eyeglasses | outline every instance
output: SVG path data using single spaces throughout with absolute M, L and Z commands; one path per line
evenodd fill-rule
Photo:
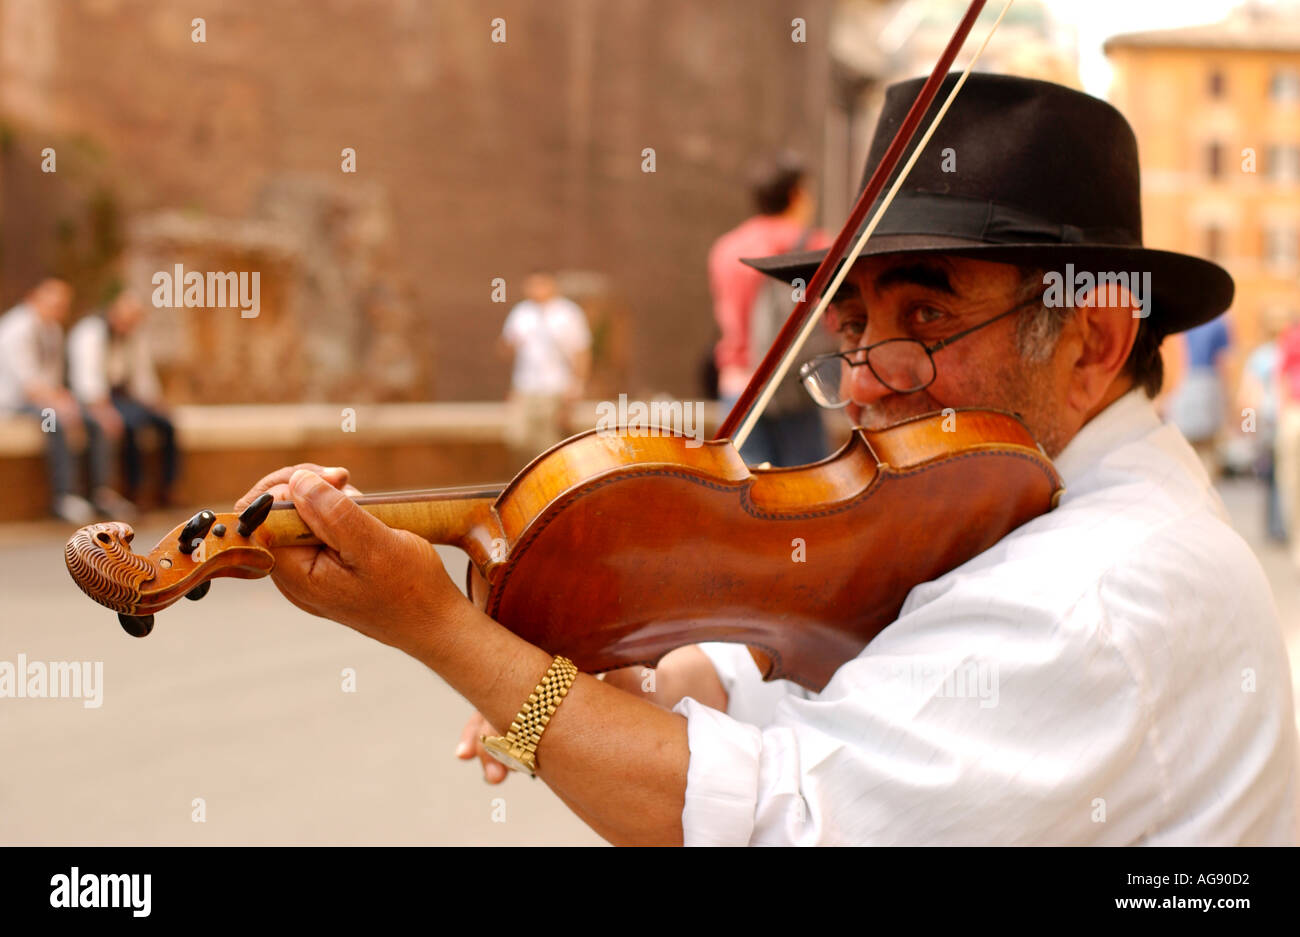
M 925 389 L 935 380 L 936 371 L 933 354 L 961 339 L 997 321 L 1039 302 L 1041 298 L 1034 298 L 985 321 L 930 345 L 917 339 L 903 338 L 890 339 L 848 351 L 823 354 L 806 361 L 798 370 L 801 382 L 818 405 L 830 409 L 844 408 L 851 400 L 850 387 L 853 368 L 865 364 L 880 383 L 895 393 L 914 393 Z

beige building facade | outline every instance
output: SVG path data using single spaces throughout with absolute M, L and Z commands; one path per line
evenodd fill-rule
M 1246 6 L 1225 24 L 1118 36 L 1107 42 L 1106 51 L 1116 71 L 1111 101 L 1128 117 L 1137 135 L 1142 166 L 1144 238 L 1148 246 L 1200 255 L 1224 265 L 1236 281 L 1236 298 L 1229 314 L 1237 361 L 1268 336 L 1269 327 L 1300 317 L 1300 19 Z

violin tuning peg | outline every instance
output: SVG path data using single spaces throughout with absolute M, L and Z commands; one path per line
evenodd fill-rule
M 180 552 L 187 555 L 191 554 L 213 526 L 215 515 L 212 511 L 204 510 L 193 516 L 183 527 L 178 539 Z
M 141 638 L 147 636 L 154 628 L 155 615 L 136 616 L 120 613 L 118 615 L 119 621 L 125 631 L 131 636 Z
M 268 492 L 261 495 L 257 498 L 238 516 L 237 532 L 240 536 L 248 537 L 257 529 L 269 514 L 274 500 L 272 495 Z
M 185 596 L 188 600 L 198 601 L 207 595 L 211 587 L 211 580 L 204 582 L 187 592 Z

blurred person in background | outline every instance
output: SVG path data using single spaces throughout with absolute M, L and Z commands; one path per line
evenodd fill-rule
M 121 418 L 109 407 L 89 408 L 79 403 L 64 383 L 63 327 L 69 316 L 73 292 L 69 284 L 54 278 L 45 278 L 17 305 L 0 317 L 0 411 L 31 415 L 39 419 L 46 438 L 46 456 L 53 499 L 51 508 L 56 517 L 79 526 L 93 521 L 96 509 L 106 515 L 127 519 L 134 515 L 134 506 L 110 487 L 113 440 L 122 434 Z M 77 460 L 73 453 L 84 446 L 89 458 L 90 503 L 79 492 Z
M 1276 383 L 1279 407 L 1276 446 L 1276 480 L 1285 529 L 1289 536 L 1291 556 L 1296 568 L 1300 570 L 1300 520 L 1300 322 L 1290 322 L 1277 341 Z
M 1188 331 L 1184 338 L 1186 365 L 1182 380 L 1169 399 L 1168 417 L 1180 430 L 1200 456 L 1212 478 L 1217 477 L 1221 468 L 1217 451 L 1218 437 L 1223 426 L 1227 403 L 1225 370 L 1232 343 L 1225 314 Z
M 513 358 L 508 439 L 517 460 L 524 463 L 568 436 L 567 408 L 581 397 L 590 370 L 592 337 L 585 313 L 576 303 L 560 295 L 554 275 L 537 271 L 523 280 L 524 299 L 507 314 L 498 348 L 505 358 Z
M 1251 352 L 1244 365 L 1238 392 L 1238 406 L 1243 412 L 1243 426 L 1246 420 L 1246 409 L 1254 413 L 1254 470 L 1267 487 L 1266 510 L 1266 529 L 1268 537 L 1276 542 L 1284 542 L 1288 535 L 1278 490 L 1276 464 L 1276 451 L 1279 410 L 1278 336 L 1288 326 L 1285 320 L 1273 314 L 1263 320 L 1264 341 Z
M 803 160 L 793 153 L 781 153 L 755 167 L 750 176 L 750 190 L 757 213 L 716 240 L 709 253 L 708 267 L 715 317 L 722 336 L 715 348 L 719 399 L 727 411 L 733 406 L 795 306 L 794 290 L 790 285 L 765 279 L 761 273 L 741 263 L 739 259 L 829 247 L 829 237 L 812 227 L 815 205 Z M 789 374 L 772 398 L 740 451 L 750 465 L 794 466 L 814 463 L 830 453 L 820 410 L 799 385 L 796 374 Z M 801 352 L 800 361 L 834 349 L 829 333 L 819 327 Z
M 101 419 L 104 413 L 117 418 L 125 465 L 126 496 L 134 500 L 140 493 L 143 471 L 140 442 L 143 433 L 152 430 L 156 435 L 162 458 L 159 504 L 171 504 L 171 490 L 177 476 L 178 460 L 174 426 L 162 402 L 162 394 L 150 350 L 141 327 L 146 311 L 135 295 L 122 291 L 105 307 L 83 318 L 70 332 L 68 341 L 69 385 L 81 404 Z

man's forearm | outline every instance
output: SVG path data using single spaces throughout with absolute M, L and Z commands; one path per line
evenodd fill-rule
M 685 718 L 589 676 L 580 674 L 545 730 L 538 754 L 538 775 L 598 834 L 615 844 L 680 844 L 689 752 Z M 551 663 L 552 656 L 510 632 L 467 602 L 461 601 L 432 615 L 437 624 L 405 650 L 436 671 L 496 727 L 508 727 Z

